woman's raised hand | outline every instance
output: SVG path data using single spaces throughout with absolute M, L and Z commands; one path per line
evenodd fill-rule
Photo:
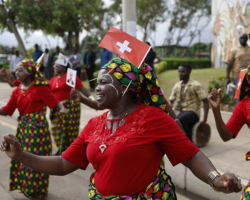
M 6 135 L 5 136 L 4 134 L 3 139 L 0 146 L 1 151 L 5 152 L 8 157 L 10 157 L 10 158 L 15 160 L 20 156 L 23 151 L 18 140 L 14 135 L 10 134 Z
M 0 71 L 2 75 L 6 78 L 7 78 L 7 73 L 5 69 L 6 68 L 2 68 Z
M 217 190 L 225 193 L 240 192 L 242 190 L 241 181 L 241 180 L 237 178 L 234 174 L 230 173 L 226 173 L 221 176 L 214 179 L 213 184 L 216 189 Z
M 221 97 L 221 88 L 218 89 L 218 90 L 214 88 L 213 88 L 209 94 L 207 99 L 208 99 L 209 102 L 213 110 L 214 109 L 218 108 L 220 107 Z
M 79 91 L 74 89 L 72 89 L 70 93 L 70 96 L 71 100 L 78 102 L 80 102 L 81 98 L 81 95 Z

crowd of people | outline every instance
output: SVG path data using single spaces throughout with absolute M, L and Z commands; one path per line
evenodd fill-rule
M 35 62 L 43 54 L 36 44 L 32 59 L 22 59 L 18 61 L 20 55 L 16 53 L 12 63 L 16 62 L 13 73 L 15 79 L 13 83 L 4 71 L 2 72 L 11 86 L 15 88 L 7 104 L 0 109 L 0 115 L 12 115 L 16 108 L 20 112 L 16 136 L 10 134 L 4 135 L 0 148 L 11 158 L 9 190 L 19 189 L 28 199 L 45 200 L 48 193 L 49 175 L 66 175 L 78 169 L 85 170 L 90 163 L 96 171 L 90 176 L 89 198 L 93 200 L 102 199 L 146 199 L 160 199 L 173 200 L 177 199 L 174 182 L 169 174 L 165 171 L 163 154 L 167 156 L 173 166 L 180 163 L 189 168 L 196 177 L 209 185 L 216 191 L 227 193 L 238 192 L 242 191 L 240 179 L 232 173 L 220 174 L 209 160 L 193 142 L 192 133 L 194 125 L 200 121 L 200 110 L 203 102 L 204 114 L 201 124 L 206 124 L 210 102 L 215 119 L 217 128 L 221 138 L 225 141 L 235 138 L 244 124 L 250 125 L 248 121 L 248 106 L 250 86 L 250 67 L 244 66 L 248 69 L 241 88 L 241 96 L 233 114 L 226 126 L 220 114 L 220 95 L 221 89 L 215 89 L 207 96 L 200 83 L 190 78 L 192 67 L 185 63 L 181 64 L 178 69 L 180 81 L 174 85 L 169 100 L 165 98 L 154 70 L 154 64 L 161 61 L 152 48 L 139 68 L 120 56 L 113 57 L 109 50 L 103 49 L 101 53 L 101 68 L 98 74 L 96 87 L 93 75 L 95 68 L 96 55 L 92 45 L 88 45 L 88 51 L 84 54 L 83 59 L 76 48 L 69 58 L 62 54 L 58 46 L 56 53 L 50 54 L 47 48 L 44 53 L 43 66 L 37 71 Z M 96 110 L 109 109 L 101 115 L 91 118 L 79 135 L 80 102 Z M 86 89 L 80 80 L 81 66 L 82 59 L 89 82 L 90 90 Z M 59 152 L 52 156 L 50 131 L 54 139 Z M 249 197 L 250 182 L 244 188 L 241 199 Z M 46 105 L 50 108 L 51 127 L 49 127 L 46 117 Z M 74 69 L 77 75 L 73 83 L 72 74 L 67 77 L 69 69 Z M 96 100 L 91 94 L 92 90 L 96 92 Z M 250 160 L 249 152 L 246 157 Z M 74 85 L 73 89 L 70 85 Z

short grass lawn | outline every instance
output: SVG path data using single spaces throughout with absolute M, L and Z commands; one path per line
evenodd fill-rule
M 207 68 L 205 69 L 193 69 L 191 73 L 191 78 L 201 83 L 201 84 L 203 88 L 206 92 L 208 95 L 208 86 L 210 81 L 214 78 L 216 79 L 218 77 L 222 76 L 226 76 L 226 68 Z M 179 81 L 178 72 L 177 70 L 169 70 L 165 71 L 159 75 L 158 74 L 158 78 L 160 85 L 164 92 L 164 96 L 168 99 L 171 93 L 173 87 L 175 83 L 176 83 Z

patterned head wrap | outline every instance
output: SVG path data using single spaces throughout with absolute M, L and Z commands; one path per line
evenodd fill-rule
M 24 67 L 28 72 L 32 76 L 34 76 L 34 85 L 48 85 L 48 81 L 44 78 L 42 74 L 36 70 L 36 66 L 34 62 L 33 63 L 33 59 L 24 59 L 17 65 L 20 65 Z
M 247 68 L 246 74 L 243 80 L 240 92 L 240 100 L 242 100 L 248 97 L 250 97 L 250 64 Z
M 168 114 L 167 102 L 163 95 L 163 91 L 160 87 L 154 71 L 150 66 L 145 63 L 139 68 L 120 57 L 116 57 L 111 60 L 105 65 L 101 69 L 105 69 L 124 85 L 129 87 L 129 90 L 135 93 L 137 95 L 133 95 L 133 101 L 140 104 L 141 103 L 148 105 L 157 107 L 163 110 Z

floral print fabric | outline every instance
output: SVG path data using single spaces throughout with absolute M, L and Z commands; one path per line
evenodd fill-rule
M 51 138 L 49 132 L 48 123 L 45 115 L 46 107 L 44 107 L 44 110 L 39 112 L 34 113 L 30 113 L 19 117 L 19 121 L 16 136 L 20 143 L 23 150 L 37 155 L 50 156 L 52 152 Z M 10 167 L 10 177 L 9 190 L 20 190 L 26 197 L 31 198 L 37 197 L 44 198 L 46 197 L 48 192 L 49 176 L 38 172 L 26 166 L 19 162 L 11 160 Z

